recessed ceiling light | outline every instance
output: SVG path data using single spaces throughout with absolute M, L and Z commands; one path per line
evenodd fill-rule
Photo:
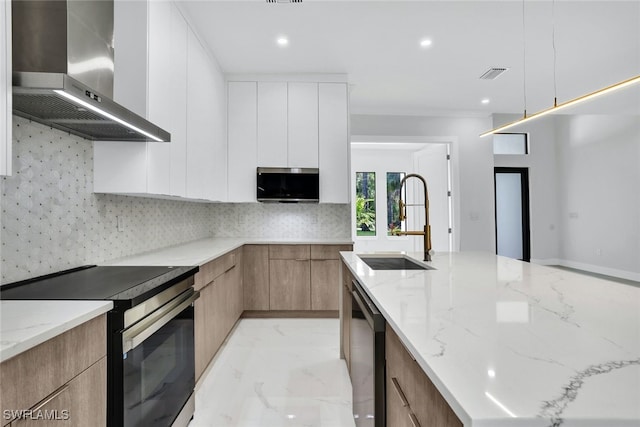
M 490 100 L 486 98 L 484 99 L 482 99 L 481 102 L 483 104 L 489 104 L 490 102 Z
M 287 46 L 289 42 L 287 38 L 285 37 L 279 37 L 277 40 L 277 44 L 280 46 Z
M 420 46 L 423 47 L 427 47 L 432 45 L 432 40 L 428 39 L 424 39 L 420 42 Z

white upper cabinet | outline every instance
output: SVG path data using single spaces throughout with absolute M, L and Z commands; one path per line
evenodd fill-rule
M 287 82 L 257 82 L 257 150 L 258 166 L 265 167 L 286 167 L 288 164 L 287 141 Z
M 258 81 L 257 86 L 257 151 L 258 167 L 295 167 L 318 168 L 318 84 L 314 82 L 300 82 Z
M 256 202 L 257 134 L 257 82 L 228 82 L 228 202 Z
M 12 52 L 11 39 L 11 1 L 3 1 L 0 5 L 0 22 L 3 28 L 0 31 L 0 175 L 10 175 L 12 163 L 12 103 L 11 56 Z
M 349 173 L 349 144 L 348 121 L 348 89 L 346 83 L 319 83 L 319 137 L 320 203 L 349 203 L 350 186 Z
M 270 74 L 264 81 L 242 81 L 242 76 L 228 82 L 228 174 L 229 202 L 256 202 L 256 167 L 274 167 L 319 168 L 321 203 L 349 203 L 349 163 L 348 94 L 346 82 L 282 81 Z
M 147 116 L 149 120 L 171 133 L 172 144 L 176 139 L 173 127 L 172 117 L 177 111 L 177 107 L 173 103 L 172 88 L 167 83 L 172 81 L 171 64 L 174 52 L 167 48 L 172 37 L 171 24 L 171 14 L 172 4 L 168 2 L 152 2 L 148 2 L 148 73 Z M 171 169 L 173 165 L 171 154 L 171 145 L 165 143 L 147 142 L 147 160 L 148 164 L 147 179 L 147 192 L 154 194 L 171 195 Z
M 110 142 L 94 142 L 94 191 L 99 192 L 221 201 L 226 200 L 226 104 L 224 76 L 215 62 L 201 45 L 174 1 L 116 1 L 114 12 L 115 53 L 114 94 L 115 100 L 171 133 L 171 143 L 128 143 L 127 148 L 121 149 L 123 145 Z
M 318 168 L 318 83 L 303 82 L 297 83 L 289 82 L 288 87 L 288 167 L 311 168 Z
M 226 201 L 227 197 L 226 172 L 226 106 L 224 78 L 219 69 L 213 64 L 208 55 L 193 32 L 189 31 L 188 35 L 187 100 L 187 197 L 195 199 Z
M 172 60 L 168 66 L 171 71 L 171 80 L 165 83 L 165 89 L 171 91 L 171 102 L 175 107 L 175 113 L 170 116 L 172 140 L 170 144 L 171 167 L 169 172 L 170 178 L 170 192 L 172 196 L 186 197 L 187 161 L 187 60 L 188 27 L 184 19 L 173 3 L 171 3 L 171 32 L 170 49 Z

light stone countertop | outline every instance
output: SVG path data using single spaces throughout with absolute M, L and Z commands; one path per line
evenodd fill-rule
M 348 239 L 298 239 L 284 238 L 280 239 L 268 238 L 242 237 L 240 238 L 209 238 L 147 252 L 102 263 L 102 265 L 114 265 L 125 266 L 130 265 L 174 266 L 202 265 L 246 244 L 325 244 L 346 245 L 354 243 Z
M 640 288 L 553 268 L 518 261 L 482 252 L 436 253 L 431 264 L 437 270 L 373 271 L 354 252 L 341 252 L 343 260 L 424 370 L 466 426 L 494 427 L 511 426 L 561 427 L 584 426 L 595 427 L 640 426 Z M 421 260 L 422 254 L 410 253 L 413 258 Z
M 1 300 L 0 305 L 0 362 L 4 361 L 13 357 L 48 340 L 88 321 L 112 309 L 113 305 L 112 301 L 34 301 Z
M 0 362 L 10 358 L 112 309 L 113 305 L 112 301 L 46 301 L 32 300 L 28 301 L 2 300 L 0 304 Z M 231 251 L 245 244 L 351 244 L 351 240 L 331 239 L 281 239 L 244 237 L 246 238 L 209 238 L 131 256 L 103 263 L 102 265 L 130 266 L 134 265 L 147 266 L 189 266 L 202 265 Z

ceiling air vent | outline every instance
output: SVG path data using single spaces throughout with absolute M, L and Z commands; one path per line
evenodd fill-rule
M 302 0 L 266 0 L 267 3 L 302 3 Z
M 506 71 L 508 70 L 508 68 L 492 67 L 482 74 L 479 78 L 485 80 L 491 80 L 495 79 Z

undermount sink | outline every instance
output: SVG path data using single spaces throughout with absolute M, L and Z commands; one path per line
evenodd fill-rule
M 360 256 L 359 254 L 360 259 L 372 269 L 375 270 L 433 270 L 434 268 L 417 262 L 408 258 L 401 256 L 390 257 L 378 256 Z

